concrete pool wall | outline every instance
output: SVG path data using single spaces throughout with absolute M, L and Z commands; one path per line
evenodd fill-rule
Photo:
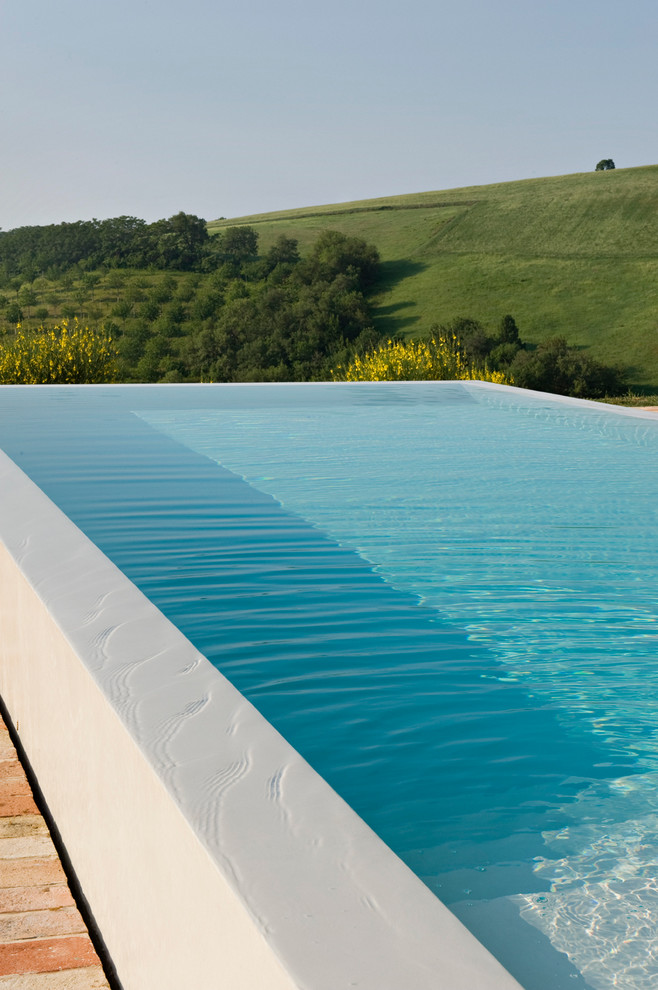
M 339 990 L 355 986 L 365 990 L 512 990 L 520 986 L 277 732 L 10 459 L 0 452 L 0 689 L 125 990 L 215 990 L 220 986 L 238 990 Z

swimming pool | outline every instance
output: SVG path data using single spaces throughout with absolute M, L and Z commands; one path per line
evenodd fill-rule
M 257 707 L 529 990 L 644 988 L 655 983 L 656 819 L 655 777 L 656 493 L 658 426 L 649 416 L 475 383 L 0 389 L 0 446 Z

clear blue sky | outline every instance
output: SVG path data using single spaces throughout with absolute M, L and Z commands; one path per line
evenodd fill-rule
M 152 220 L 183 210 L 210 219 L 299 206 L 591 170 L 599 159 L 612 157 L 619 168 L 658 163 L 657 0 L 555 0 L 541 4 L 523 0 L 331 0 L 176 0 L 0 0 L 1 148 L 0 228 L 129 214 Z

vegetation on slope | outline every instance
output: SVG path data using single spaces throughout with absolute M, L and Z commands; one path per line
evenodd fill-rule
M 211 233 L 242 222 L 252 225 L 265 249 L 280 234 L 298 239 L 302 255 L 320 232 L 337 229 L 377 244 L 382 260 L 382 278 L 372 299 L 374 326 L 384 338 L 398 334 L 416 338 L 427 335 L 434 324 L 466 315 L 486 325 L 496 325 L 503 314 L 512 312 L 531 346 L 556 336 L 566 338 L 572 347 L 584 349 L 595 361 L 628 367 L 632 385 L 658 388 L 658 338 L 655 333 L 658 304 L 658 166 L 633 169 L 619 169 L 302 209 L 208 224 Z
M 119 378 L 126 381 L 294 381 L 329 377 L 329 367 L 377 340 L 365 294 L 377 278 L 379 260 L 377 250 L 360 239 L 329 231 L 322 233 L 302 260 L 294 240 L 281 236 L 260 256 L 257 233 L 245 226 L 226 230 L 219 237 L 208 238 L 204 221 L 180 214 L 150 226 L 126 217 L 113 221 L 58 225 L 51 228 L 23 228 L 0 236 L 0 314 L 4 309 L 4 353 L 16 355 L 16 324 L 37 334 L 29 337 L 30 347 L 39 335 L 38 324 L 77 317 L 116 339 L 119 355 Z M 50 263 L 44 272 L 34 276 L 38 259 Z M 123 254 L 117 253 L 116 231 L 120 229 Z M 92 237 L 97 237 L 95 251 L 86 256 Z M 24 349 L 29 343 L 18 334 Z M 62 244 L 58 253 L 57 230 Z
M 298 210 L 210 224 L 184 213 L 152 224 L 130 217 L 0 232 L 0 330 L 12 335 L 18 322 L 33 330 L 40 323 L 77 317 L 117 339 L 120 379 L 132 381 L 219 381 L 319 379 L 388 339 L 428 340 L 437 324 L 459 334 L 470 362 L 512 375 L 518 384 L 581 395 L 600 395 L 625 387 L 608 365 L 625 366 L 633 387 L 658 385 L 658 346 L 654 333 L 658 286 L 658 227 L 651 221 L 658 204 L 658 169 L 602 170 L 592 173 Z M 494 328 L 511 311 L 523 330 L 524 343 L 515 354 L 500 348 Z

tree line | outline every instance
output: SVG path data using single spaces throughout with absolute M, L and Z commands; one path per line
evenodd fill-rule
M 255 256 L 257 239 L 249 227 L 229 228 L 224 235 L 209 236 L 205 220 L 194 215 L 180 212 L 169 218 L 149 223 L 132 216 L 123 216 L 100 221 L 96 219 L 40 226 L 26 226 L 0 232 L 0 278 L 21 275 L 28 282 L 40 274 L 53 279 L 75 266 L 91 272 L 101 268 L 174 270 L 207 272 L 215 270 L 228 260 L 242 261 L 246 257 Z

